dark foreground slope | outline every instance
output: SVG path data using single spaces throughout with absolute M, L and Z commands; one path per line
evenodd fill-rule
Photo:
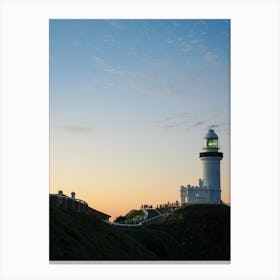
M 106 224 L 97 217 L 93 215 L 75 212 L 71 210 L 67 210 L 51 207 L 50 210 L 50 260 L 128 260 L 133 259 L 137 260 L 148 259 L 157 259 L 158 257 L 153 253 L 140 244 L 133 238 L 129 236 L 122 230 L 115 229 L 111 226 Z
M 177 259 L 194 260 L 230 260 L 230 207 L 225 205 L 187 205 L 180 208 L 171 215 L 146 227 L 152 230 L 163 231 L 169 235 L 175 237 L 178 246 L 175 253 Z
M 193 205 L 179 208 L 173 214 L 154 223 L 140 228 L 127 229 L 129 230 L 116 228 L 106 224 L 94 216 L 62 209 L 50 208 L 50 260 L 230 260 L 230 207 L 223 205 Z

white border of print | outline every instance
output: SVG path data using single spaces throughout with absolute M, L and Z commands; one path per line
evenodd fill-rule
M 1 248 L 0 279 L 7 279 L 183 279 L 279 279 L 279 175 L 279 33 L 279 4 L 278 0 L 239 1 L 115 1 L 25 1 L 2 0 L 1 5 L 1 190 Z M 48 249 L 48 200 L 45 196 L 48 192 L 48 126 L 49 122 L 48 93 L 48 26 L 50 18 L 220 18 L 231 19 L 231 69 L 232 73 L 231 86 L 231 159 L 232 251 L 230 264 L 173 264 L 167 265 L 153 264 L 64 264 L 58 265 L 49 263 Z

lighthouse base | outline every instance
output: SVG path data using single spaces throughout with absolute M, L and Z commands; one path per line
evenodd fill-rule
M 187 203 L 208 204 L 220 204 L 221 202 L 221 190 L 219 189 L 209 189 L 209 187 L 203 186 L 192 186 L 188 185 L 187 187 L 181 186 L 180 192 L 181 196 L 181 204 Z

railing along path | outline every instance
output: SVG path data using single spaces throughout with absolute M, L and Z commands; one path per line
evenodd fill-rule
M 157 216 L 147 219 L 142 221 L 137 224 L 129 224 L 119 223 L 111 222 L 106 220 L 102 220 L 106 223 L 110 225 L 125 228 L 137 228 L 142 227 L 142 226 L 147 224 L 148 223 L 158 219 L 162 217 L 166 217 L 172 213 L 178 208 L 175 207 L 170 209 L 166 212 Z

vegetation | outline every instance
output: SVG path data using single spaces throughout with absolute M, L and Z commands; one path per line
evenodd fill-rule
M 124 216 L 119 216 L 113 221 L 116 223 L 120 223 L 126 221 L 126 217 Z
M 132 210 L 128 212 L 125 216 L 127 220 L 130 219 L 137 217 L 135 216 L 144 217 L 144 212 L 141 210 Z
M 124 216 L 120 216 L 115 219 L 114 222 L 119 223 L 125 222 L 126 221 L 128 223 L 134 223 L 134 220 L 139 221 L 144 219 L 144 213 L 141 209 L 139 210 L 131 210 Z
M 201 204 L 201 205 L 194 204 L 181 207 L 168 217 L 154 222 L 154 223 L 146 226 L 151 230 L 163 231 L 170 236 L 176 237 L 176 244 L 174 244 L 176 259 L 201 260 L 230 260 L 230 207 L 222 204 L 216 205 Z
M 166 218 L 162 218 L 152 223 L 140 228 L 131 228 L 127 229 L 115 227 L 104 223 L 98 218 L 94 216 L 62 209 L 54 208 L 50 207 L 50 259 L 55 260 L 230 260 L 230 207 L 225 205 L 188 205 L 179 208 Z
M 150 259 L 157 259 L 158 257 L 152 252 L 147 249 L 136 240 L 126 234 L 124 230 L 119 230 L 105 223 L 95 216 L 83 213 L 79 213 L 72 210 L 67 210 L 60 208 L 50 207 L 50 260 L 128 260 L 133 259 L 137 260 Z

